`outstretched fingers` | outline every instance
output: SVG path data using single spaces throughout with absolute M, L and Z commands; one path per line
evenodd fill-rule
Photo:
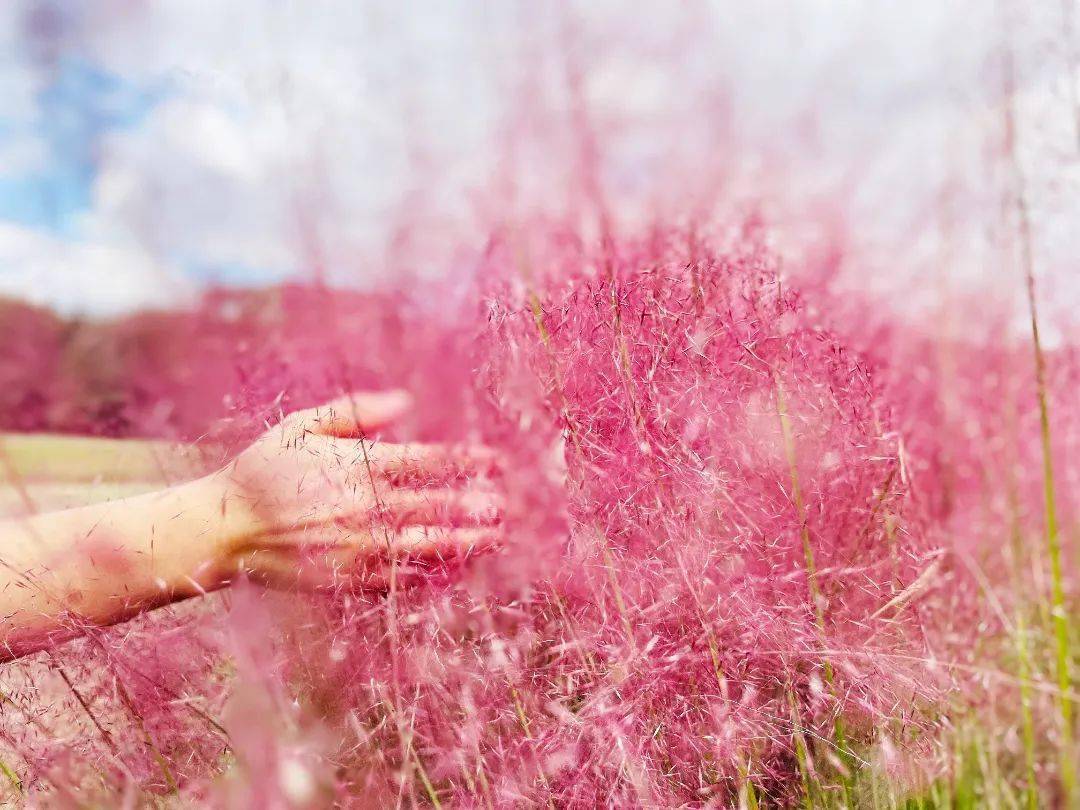
M 287 417 L 285 424 L 296 431 L 341 438 L 356 438 L 384 428 L 403 416 L 412 406 L 412 397 L 404 390 L 387 390 L 389 391 L 354 392 L 317 407 L 295 412 Z
M 359 437 L 345 437 L 320 433 L 309 433 L 302 444 L 305 451 L 331 464 L 350 466 L 362 464 L 370 468 L 371 474 L 402 484 L 409 482 L 429 484 L 479 476 L 489 477 L 498 474 L 498 455 L 492 448 L 481 445 L 407 443 L 401 444 L 377 441 Z
M 497 472 L 497 455 L 492 449 L 478 445 L 461 446 L 442 444 L 395 444 L 386 443 L 373 445 L 369 453 L 375 472 L 392 481 L 428 483 L 435 481 L 444 482 L 473 476 L 489 476 Z
M 326 527 L 306 530 L 301 544 L 249 548 L 237 555 L 235 560 L 236 570 L 266 585 L 281 588 L 324 589 L 354 580 L 363 587 L 383 587 L 392 560 L 407 567 L 412 563 L 429 566 L 461 559 L 497 547 L 502 540 L 498 527 L 459 527 L 410 525 L 401 527 L 375 526 L 365 531 L 351 531 Z
M 496 527 L 453 528 L 441 526 L 428 526 L 412 525 L 395 530 L 385 529 L 375 533 L 376 550 L 359 558 L 352 570 L 354 579 L 362 588 L 381 589 L 389 586 L 395 563 L 399 582 L 406 584 L 417 582 L 430 575 L 432 570 L 498 547 L 502 541 L 501 531 Z
M 450 559 L 494 548 L 499 544 L 501 535 L 498 527 L 458 527 L 412 525 L 380 534 L 376 530 L 376 545 L 382 544 L 381 552 L 416 558 Z
M 503 507 L 503 498 L 499 493 L 487 490 L 421 489 L 391 489 L 381 498 L 386 523 L 399 526 L 413 524 L 430 526 L 434 525 L 493 524 L 500 518 Z

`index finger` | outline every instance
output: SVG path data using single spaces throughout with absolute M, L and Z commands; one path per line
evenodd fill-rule
M 286 423 L 317 434 L 341 438 L 357 437 L 387 426 L 403 415 L 411 407 L 412 399 L 407 392 L 395 389 L 386 391 L 353 392 L 317 407 L 295 412 L 286 417 Z

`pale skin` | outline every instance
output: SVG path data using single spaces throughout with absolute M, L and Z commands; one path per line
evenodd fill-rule
M 485 449 L 381 442 L 374 436 L 409 407 L 409 399 L 401 392 L 354 394 L 319 408 L 290 414 L 221 469 L 199 479 L 142 495 L 0 523 L 0 659 L 12 659 L 79 635 L 88 626 L 112 625 L 154 608 L 221 588 L 243 578 L 278 587 L 386 587 L 414 563 L 460 558 L 497 543 L 500 501 L 492 487 L 483 485 L 493 461 Z

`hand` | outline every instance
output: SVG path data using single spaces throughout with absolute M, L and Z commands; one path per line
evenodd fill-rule
M 497 542 L 500 500 L 492 488 L 476 486 L 475 477 L 491 466 L 491 453 L 481 448 L 453 448 L 441 445 L 393 444 L 372 439 L 376 432 L 404 414 L 411 402 L 403 392 L 353 394 L 318 408 L 291 414 L 255 442 L 214 477 L 225 493 L 225 509 L 241 508 L 242 518 L 228 534 L 223 554 L 227 572 L 240 570 L 269 585 L 330 586 L 346 577 L 367 587 L 385 587 L 391 567 L 403 560 L 420 564 L 461 556 Z

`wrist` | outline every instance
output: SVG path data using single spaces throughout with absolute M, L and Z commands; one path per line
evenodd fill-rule
M 228 583 L 235 572 L 235 561 L 239 553 L 259 531 L 257 517 L 248 500 L 235 491 L 226 470 L 220 470 L 178 487 L 177 499 L 181 507 L 186 506 L 196 522 L 191 527 L 193 556 L 189 563 L 190 572 L 184 578 L 190 580 L 189 585 L 211 590 Z

